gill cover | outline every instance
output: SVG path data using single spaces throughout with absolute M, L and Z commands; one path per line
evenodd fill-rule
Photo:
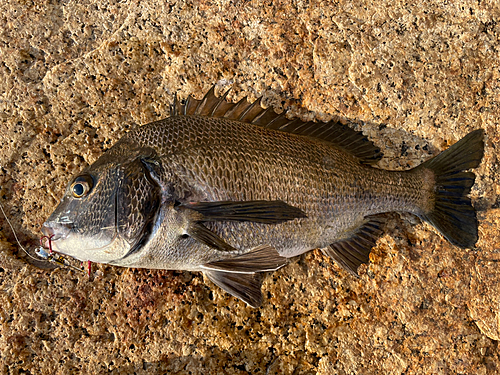
M 70 183 L 60 204 L 44 224 L 42 230 L 45 235 L 52 236 L 54 250 L 81 260 L 89 260 L 94 262 L 109 263 L 125 257 L 140 249 L 150 236 L 160 204 L 161 196 L 161 188 L 151 177 L 148 169 L 142 160 L 152 154 L 151 150 L 130 150 L 124 155 L 125 145 L 118 142 L 115 146 L 85 170 Z
M 152 233 L 161 201 L 161 190 L 159 185 L 151 177 L 150 172 L 145 161 L 141 158 L 137 158 L 123 168 L 116 197 L 116 224 L 118 235 L 130 244 L 130 250 L 121 258 L 124 258 L 134 253 L 142 247 L 147 241 Z

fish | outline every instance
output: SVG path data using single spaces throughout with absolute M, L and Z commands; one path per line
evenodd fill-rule
M 473 131 L 443 152 L 412 169 L 401 171 L 384 170 L 375 166 L 382 157 L 380 149 L 364 135 L 337 121 L 307 122 L 276 113 L 272 107 L 264 108 L 261 99 L 250 102 L 245 98 L 236 103 L 226 100 L 228 91 L 217 97 L 214 86 L 200 101 L 190 96 L 184 101 L 174 100 L 167 118 L 137 127 L 126 134 L 93 163 L 70 181 L 60 203 L 42 226 L 42 232 L 51 239 L 53 250 L 76 259 L 132 268 L 182 270 L 202 273 L 217 286 L 253 307 L 259 307 L 263 302 L 261 287 L 264 273 L 274 271 L 286 265 L 289 259 L 318 248 L 352 275 L 357 276 L 359 267 L 369 262 L 369 254 L 381 235 L 389 212 L 408 212 L 429 223 L 451 243 L 461 248 L 472 248 L 478 240 L 478 217 L 469 197 L 476 175 L 470 170 L 479 166 L 484 152 L 484 129 Z

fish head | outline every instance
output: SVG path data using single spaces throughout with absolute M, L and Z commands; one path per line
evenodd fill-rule
M 161 189 L 157 182 L 151 177 L 144 159 L 151 156 L 152 150 L 133 150 L 123 153 L 124 143 L 114 146 L 121 146 L 109 150 L 94 163 L 71 180 L 67 187 L 61 202 L 43 225 L 42 232 L 49 237 L 54 251 L 85 261 L 110 263 L 120 259 L 137 250 L 146 243 L 154 230 L 161 200 Z

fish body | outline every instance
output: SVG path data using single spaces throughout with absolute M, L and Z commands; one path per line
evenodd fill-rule
M 407 171 L 386 171 L 373 166 L 380 158 L 380 151 L 362 135 L 339 123 L 309 123 L 287 119 L 254 103 L 241 102 L 234 104 L 215 97 L 213 89 L 200 102 L 191 98 L 184 104 L 175 102 L 169 118 L 142 126 L 131 131 L 70 183 L 60 204 L 43 226 L 44 234 L 52 236 L 54 250 L 81 260 L 113 264 L 117 266 L 202 271 L 219 286 L 253 306 L 261 304 L 260 272 L 278 269 L 290 258 L 320 247 L 347 270 L 355 275 L 360 264 L 368 262 L 369 252 L 381 234 L 386 212 L 410 212 L 431 223 L 456 246 L 470 247 L 478 240 L 476 215 L 467 196 L 474 181 L 474 174 L 465 170 L 478 166 L 483 154 L 483 130 L 474 132 L 440 155 L 418 167 Z

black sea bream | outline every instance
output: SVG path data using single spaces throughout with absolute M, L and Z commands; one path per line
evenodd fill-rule
M 370 251 L 381 234 L 386 212 L 411 212 L 429 222 L 455 246 L 472 247 L 478 239 L 476 213 L 468 196 L 476 175 L 467 170 L 478 166 L 483 156 L 483 129 L 476 130 L 439 155 L 409 171 L 387 171 L 372 166 L 381 158 L 380 151 L 361 134 L 337 122 L 320 123 L 292 120 L 260 106 L 260 102 L 248 103 L 246 99 L 234 104 L 215 96 L 213 89 L 200 101 L 189 98 L 185 103 L 175 102 L 169 118 L 142 126 L 131 131 L 70 183 L 60 204 L 43 226 L 43 232 L 51 238 L 54 250 L 81 260 L 131 267 L 201 271 L 217 285 L 252 306 L 261 305 L 261 272 L 276 270 L 286 264 L 287 259 L 319 247 L 354 275 L 361 263 L 368 263 Z

